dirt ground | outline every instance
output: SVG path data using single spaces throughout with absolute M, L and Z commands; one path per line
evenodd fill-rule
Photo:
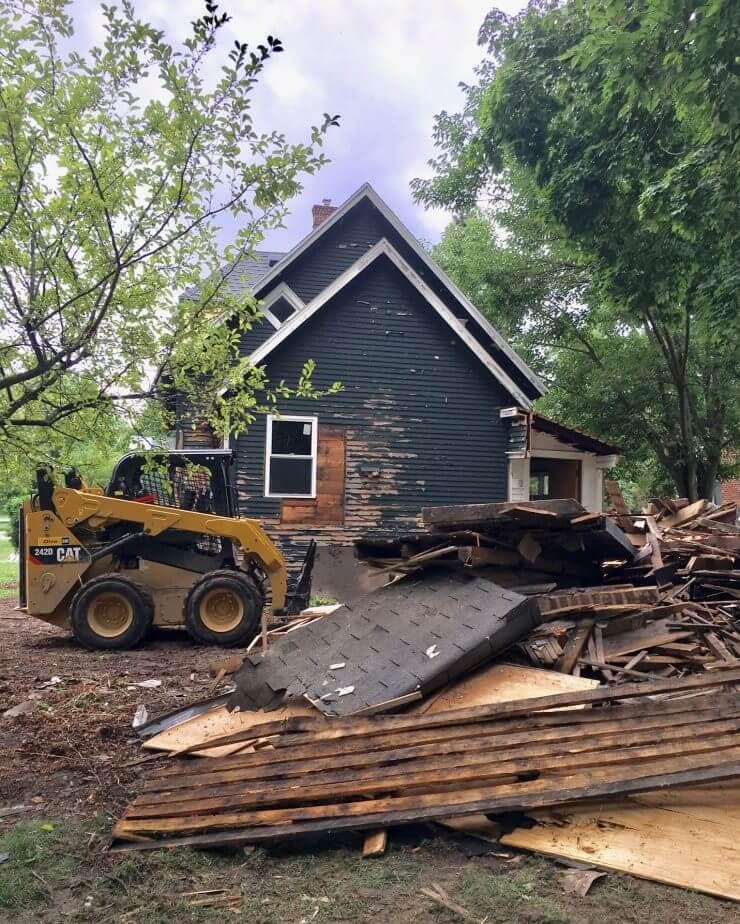
M 422 826 L 392 831 L 389 848 L 384 857 L 362 861 L 360 836 L 328 837 L 267 850 L 211 851 L 109 852 L 110 825 L 146 774 L 139 740 L 131 724 L 136 707 L 142 703 L 153 717 L 206 696 L 211 686 L 208 663 L 224 654 L 222 649 L 198 647 L 182 632 L 159 633 L 142 649 L 119 653 L 95 653 L 80 649 L 66 633 L 13 613 L 14 600 L 0 600 L 0 922 L 128 922 L 132 924 L 236 920 L 265 924 L 434 922 L 444 924 L 465 919 L 435 903 L 420 890 L 437 884 L 476 921 L 538 924 L 600 924 L 605 919 L 629 922 L 717 924 L 737 918 L 737 905 L 612 873 L 596 882 L 585 899 L 563 891 L 562 864 L 441 834 L 437 828 Z M 31 711 L 15 718 L 3 718 L 4 711 L 25 701 L 33 704 Z M 191 902 L 231 899 L 228 906 L 194 907 Z M 154 678 L 162 685 L 145 689 L 135 684 Z

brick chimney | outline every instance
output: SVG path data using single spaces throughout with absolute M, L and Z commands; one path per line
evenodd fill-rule
M 331 205 L 331 199 L 323 199 L 321 204 L 316 204 L 312 206 L 313 229 L 315 229 L 330 217 L 337 209 L 337 207 Z

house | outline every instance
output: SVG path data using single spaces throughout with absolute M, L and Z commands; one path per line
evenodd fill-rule
M 260 519 L 291 561 L 299 560 L 310 537 L 325 545 L 350 546 L 356 536 L 416 530 L 422 506 L 574 496 L 592 510 L 601 509 L 601 471 L 614 464 L 616 450 L 589 436 L 533 413 L 533 402 L 545 392 L 545 385 L 444 273 L 369 184 L 365 184 L 338 209 L 327 200 L 313 208 L 314 227 L 310 234 L 287 254 L 261 253 L 230 275 L 230 286 L 249 286 L 260 300 L 264 319 L 243 336 L 242 350 L 256 364 L 265 364 L 269 379 L 296 382 L 306 358 L 315 359 L 314 385 L 320 389 L 339 379 L 343 391 L 318 400 L 292 398 L 281 409 L 281 416 L 260 419 L 248 432 L 230 440 L 242 513 Z M 203 445 L 208 433 L 185 426 L 178 433 L 178 445 Z

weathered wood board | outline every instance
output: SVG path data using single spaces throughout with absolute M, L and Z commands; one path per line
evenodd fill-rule
M 415 714 L 429 714 L 455 709 L 510 701 L 574 691 L 592 689 L 599 686 L 599 681 L 524 666 L 509 664 L 494 664 L 483 668 L 447 687 L 428 699 L 407 710 Z M 583 708 L 577 705 L 564 708 Z
M 296 716 L 318 716 L 317 711 L 308 704 L 292 703 L 282 708 L 271 712 L 229 712 L 225 705 L 216 708 L 171 727 L 144 742 L 142 747 L 149 750 L 177 753 L 186 750 L 199 743 L 231 734 L 254 731 L 255 736 L 259 735 L 259 725 Z M 239 752 L 245 748 L 245 740 L 230 744 L 204 748 L 190 753 L 198 757 L 220 757 Z
M 740 782 L 733 782 L 697 787 L 683 787 L 660 793 L 649 793 L 591 805 L 569 806 L 528 814 L 539 823 L 531 829 L 520 828 L 500 838 L 502 844 L 578 861 L 660 882 L 692 889 L 740 902 Z M 482 822 L 476 827 L 471 823 L 474 833 L 482 837 Z

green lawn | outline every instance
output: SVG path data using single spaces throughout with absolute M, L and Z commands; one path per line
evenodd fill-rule
M 0 538 L 0 599 L 5 599 L 15 597 L 17 592 L 15 587 L 4 586 L 10 583 L 16 583 L 18 576 L 18 561 L 7 561 L 14 550 L 12 544 L 8 538 Z M 0 522 L 0 530 L 2 530 L 2 525 Z

